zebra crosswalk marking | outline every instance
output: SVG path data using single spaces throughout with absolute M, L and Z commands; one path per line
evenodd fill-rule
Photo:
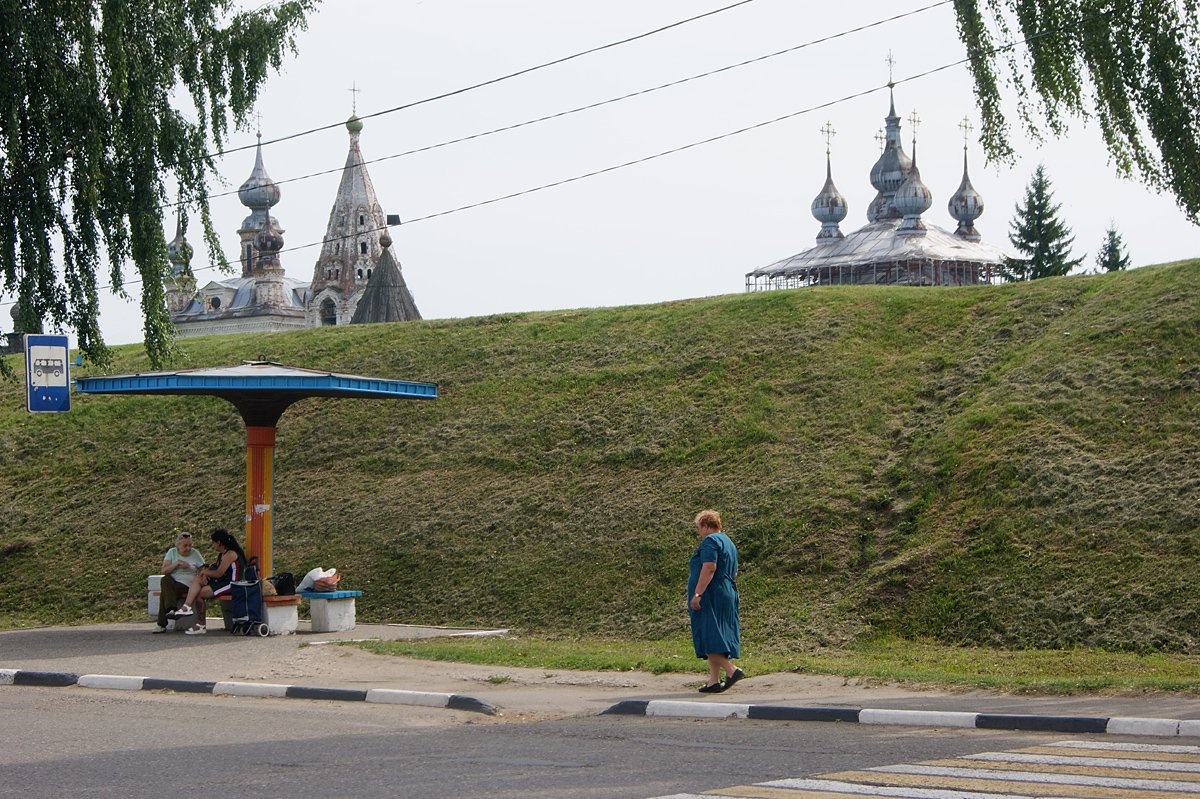
M 1154 761 L 1182 763 L 1200 763 L 1200 751 L 1195 747 L 1164 747 L 1144 750 L 1118 749 L 1093 744 L 1086 746 L 1065 746 L 1061 743 L 1052 745 L 1027 747 L 1015 751 L 1022 753 L 1064 756 L 1080 756 L 1116 758 L 1128 757 L 1132 753 L 1136 753 L 1139 759 Z M 1194 751 L 1188 752 L 1162 750 L 1190 749 Z M 1126 746 L 1137 746 L 1135 743 Z
M 755 785 L 721 789 L 705 795 L 704 799 L 856 799 L 860 797 L 898 799 L 1028 799 L 1024 796 L 1016 797 L 1009 794 L 986 793 L 913 787 L 878 786 L 818 779 L 793 779 Z M 1039 799 L 1065 799 L 1060 797 L 1039 797 Z M 783 783 L 788 783 L 788 787 L 774 787 Z
M 1188 754 L 1200 756 L 1200 747 L 1184 745 L 1102 742 L 1080 741 L 1061 741 L 1052 745 L 1058 747 L 1080 749 L 1092 749 L 1110 751 Z
M 824 774 L 809 778 L 784 779 L 693 794 L 677 794 L 656 799 L 910 799 L 1146 799 L 1200 799 L 1200 747 L 1150 744 L 1098 743 L 1090 741 L 1060 741 L 1050 745 L 1027 747 L 1005 752 L 984 752 L 956 757 Z
M 1017 779 L 1005 779 L 1003 773 L 984 777 L 958 776 L 946 774 L 890 773 L 873 770 L 862 770 L 820 775 L 827 779 L 876 785 L 924 787 L 968 791 L 1000 793 L 1011 795 L 1044 797 L 1048 795 L 1076 799 L 1200 799 L 1200 792 L 1119 787 L 1075 783 L 1049 784 Z M 786 780 L 763 784 L 785 786 Z
M 989 779 L 1051 784 L 1064 784 L 1145 790 L 1181 792 L 1194 792 L 1200 797 L 1200 782 L 1192 781 L 1181 782 L 1158 779 L 1096 776 L 1077 773 L 1069 774 L 1044 773 L 1025 770 L 1007 770 L 1003 772 L 991 772 L 984 769 L 951 767 L 920 764 L 902 764 L 868 769 L 874 772 L 887 773 Z
M 965 755 L 958 759 L 970 761 L 986 761 L 1052 765 L 1068 767 L 1086 767 L 1090 766 L 1119 769 L 1188 773 L 1194 775 L 1200 775 L 1200 763 L 1152 761 L 1135 758 L 1123 758 L 1076 756 L 1060 756 L 1014 752 L 988 752 L 971 755 Z
M 1140 778 L 1186 782 L 1193 782 L 1200 778 L 1200 773 L 1159 770 L 1150 771 L 1138 768 L 1037 763 L 1000 758 L 981 760 L 973 759 L 978 756 L 969 756 L 961 758 L 922 761 L 921 765 L 985 770 L 1001 773 L 1010 770 L 1018 769 L 1024 771 L 1048 774 L 1081 775 L 1096 777 L 1127 778 Z

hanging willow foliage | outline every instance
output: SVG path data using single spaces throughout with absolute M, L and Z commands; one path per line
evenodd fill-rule
M 1153 188 L 1172 193 L 1191 222 L 1200 223 L 1200 25 L 1196 0 L 954 0 L 961 40 L 966 46 L 983 123 L 983 144 L 992 159 L 1012 160 L 1007 122 L 1001 110 L 1001 73 L 1017 96 L 1022 124 L 1035 137 L 1064 134 L 1071 118 L 1088 118 L 1097 121 L 1118 175 L 1138 178 Z M 1024 46 L 1007 48 L 1003 43 L 1028 39 Z
M 280 69 L 284 52 L 295 52 L 294 38 L 317 0 L 291 0 L 249 12 L 234 12 L 234 0 L 0 0 L 0 260 L 4 294 L 18 296 L 21 330 L 40 331 L 47 325 L 73 329 L 88 360 L 104 364 L 108 355 L 98 327 L 97 275 L 107 258 L 108 280 L 115 288 L 125 284 L 125 265 L 131 261 L 140 276 L 146 349 L 153 364 L 160 365 L 169 352 L 172 331 L 164 300 L 164 277 L 169 272 L 161 207 L 168 202 L 167 184 L 172 182 L 180 200 L 198 212 L 211 253 L 221 252 L 209 213 L 206 179 L 215 172 L 211 153 L 225 142 L 229 118 L 245 120 L 269 71 Z M 191 97 L 193 122 L 172 104 L 180 87 Z

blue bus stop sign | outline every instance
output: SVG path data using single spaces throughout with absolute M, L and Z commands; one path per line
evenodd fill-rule
M 27 408 L 30 413 L 49 412 L 66 412 L 70 410 L 70 384 L 68 370 L 68 342 L 66 336 L 56 335 L 26 334 L 24 338 L 26 361 Z

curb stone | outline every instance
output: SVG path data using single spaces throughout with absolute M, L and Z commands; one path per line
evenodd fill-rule
M 44 672 L 14 669 L 0 669 L 0 686 L 76 687 L 118 690 L 168 690 L 183 693 L 198 693 L 247 697 L 264 697 L 337 701 L 352 701 L 437 707 L 496 715 L 496 707 L 476 697 L 456 694 L 379 689 L 363 690 L 227 681 L 200 681 L 156 678 L 140 676 Z
M 1200 737 L 1200 720 L 1184 720 L 1149 718 L 1006 714 L 836 707 L 815 707 L 781 706 L 689 701 L 625 700 L 607 708 L 600 715 L 632 715 L 687 718 L 738 718 L 791 721 L 831 721 L 852 723 L 1054 732 L 1071 733 L 1102 733 L 1167 737 Z

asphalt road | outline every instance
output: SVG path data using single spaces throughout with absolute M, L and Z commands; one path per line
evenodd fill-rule
M 119 692 L 72 688 L 0 688 L 0 716 L 5 728 L 0 751 L 0 798 L 31 799 L 42 797 L 161 797 L 173 795 L 280 797 L 404 797 L 408 799 L 551 796 L 566 799 L 639 799 L 826 772 L 1051 742 L 1064 735 L 737 720 L 668 720 L 639 717 L 583 717 L 523 724 L 461 712 L 386 705 Z

